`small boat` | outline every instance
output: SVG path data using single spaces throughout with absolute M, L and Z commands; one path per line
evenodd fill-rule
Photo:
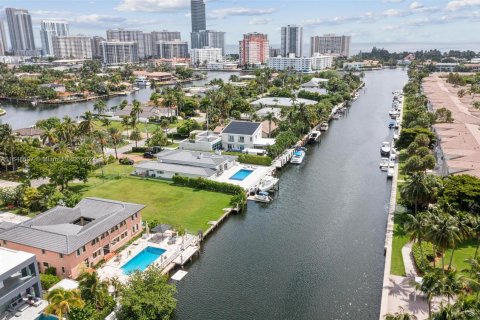
M 384 171 L 388 168 L 389 160 L 388 158 L 384 157 L 382 157 L 380 161 L 380 165 L 379 166 L 382 171 Z
M 139 86 L 145 87 L 150 85 L 150 83 L 147 79 L 147 78 L 143 76 L 140 76 L 135 79 L 135 83 L 138 87 Z
M 267 192 L 266 192 L 261 191 L 254 195 L 256 201 L 267 203 L 269 203 L 273 200 L 272 199 Z
M 399 133 L 397 132 L 395 132 L 393 136 L 394 141 L 395 140 L 398 140 L 399 138 Z
M 356 101 L 359 97 L 360 94 L 357 92 L 355 92 L 353 99 L 353 101 Z
M 389 111 L 389 116 L 393 119 L 397 118 L 399 116 L 399 112 L 396 110 L 393 110 Z
M 329 126 L 328 122 L 323 122 L 320 126 L 320 131 L 328 131 L 329 127 Z
M 265 176 L 260 182 L 258 188 L 259 191 L 264 192 L 270 191 L 270 190 L 274 188 L 274 186 L 278 183 L 279 179 L 272 176 Z
M 332 119 L 337 120 L 341 118 L 341 115 L 338 113 L 334 113 L 332 117 Z
M 133 92 L 139 91 L 141 89 L 137 87 L 134 87 L 132 88 Z
M 395 129 L 398 129 L 400 125 L 400 120 L 397 118 L 395 122 L 395 127 L 394 125 Z
M 393 178 L 394 174 L 395 171 L 393 167 L 389 167 L 387 171 L 387 178 Z
M 37 106 L 38 102 L 37 104 L 37 101 L 31 101 L 31 105 L 33 106 Z
M 299 149 L 295 150 L 292 159 L 289 161 L 293 164 L 299 164 L 303 163 L 305 156 L 305 152 L 302 147 L 302 149 Z
M 321 135 L 321 132 L 319 131 L 311 131 L 310 135 L 309 133 L 309 138 L 308 142 L 311 143 L 313 143 L 318 142 Z
M 0 116 L 3 116 L 7 114 L 5 113 L 7 113 L 4 109 L 0 108 Z
M 395 127 L 395 123 L 397 122 L 394 121 L 390 121 L 388 125 L 388 126 L 389 129 L 393 129 Z
M 391 147 L 389 142 L 384 141 L 383 143 L 382 141 L 382 145 L 380 149 L 380 152 L 382 156 L 387 156 L 389 155 L 391 151 Z

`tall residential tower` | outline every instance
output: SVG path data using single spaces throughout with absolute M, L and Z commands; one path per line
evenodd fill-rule
M 2 19 L 0 19 L 0 55 L 5 55 L 5 53 L 7 50 L 7 46 L 5 28 L 4 23 Z
M 326 54 L 333 54 L 348 57 L 350 54 L 350 49 L 351 37 L 346 35 L 339 36 L 332 34 L 327 34 L 322 36 L 317 36 L 311 37 L 311 53 L 312 57 L 315 53 Z
M 9 32 L 11 45 L 13 52 L 18 55 L 30 55 L 34 54 L 35 49 L 35 45 L 32 24 L 31 17 L 28 10 L 22 9 L 10 8 L 6 8 L 5 10 Z
M 191 14 L 192 28 L 192 32 L 196 32 L 202 30 L 206 30 L 206 24 L 205 3 L 201 0 L 191 0 Z
M 295 54 L 295 57 L 302 57 L 303 32 L 303 27 L 295 25 L 290 25 L 281 28 L 281 52 L 282 56 L 286 57 L 290 54 Z
M 53 56 L 54 54 L 53 48 L 53 44 L 52 40 L 54 36 L 69 36 L 69 27 L 68 23 L 63 21 L 43 20 L 41 23 L 40 31 L 40 35 L 42 46 L 42 54 L 45 56 Z
M 243 36 L 243 40 L 239 41 L 240 65 L 248 65 L 263 64 L 267 63 L 269 55 L 269 45 L 268 38 L 266 34 L 254 33 L 250 33 Z

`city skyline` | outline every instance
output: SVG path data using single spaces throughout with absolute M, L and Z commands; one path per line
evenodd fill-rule
M 463 32 L 480 26 L 480 1 L 461 0 L 449 1 L 431 1 L 384 0 L 358 1 L 350 0 L 333 3 L 306 1 L 287 1 L 230 1 L 212 0 L 205 1 L 206 7 L 207 29 L 226 31 L 226 45 L 235 45 L 242 37 L 243 33 L 258 32 L 268 34 L 271 45 L 280 46 L 280 27 L 290 24 L 298 24 L 304 27 L 303 45 L 310 36 L 331 33 L 350 35 L 357 43 L 434 42 L 473 42 L 477 40 L 474 34 Z M 106 30 L 112 28 L 122 28 L 145 31 L 168 29 L 181 31 L 183 39 L 188 39 L 191 29 L 190 0 L 152 0 L 148 1 L 130 0 L 110 0 L 85 2 L 74 0 L 67 3 L 59 1 L 41 1 L 23 0 L 14 2 L 9 0 L 2 3 L 2 17 L 5 21 L 4 8 L 9 7 L 27 9 L 31 14 L 36 47 L 40 46 L 40 24 L 41 20 L 60 19 L 70 23 L 70 34 L 80 34 L 105 36 Z

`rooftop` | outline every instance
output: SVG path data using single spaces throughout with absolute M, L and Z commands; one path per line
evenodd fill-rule
M 1 247 L 0 248 L 0 275 L 4 274 L 9 271 L 13 269 L 24 262 L 35 256 L 34 254 L 29 253 L 21 251 L 13 250 Z
M 220 155 L 212 153 L 186 150 L 164 150 L 160 152 L 155 155 L 160 163 L 167 164 L 173 164 L 199 167 L 204 168 L 216 169 L 217 166 L 227 161 L 232 161 L 237 160 L 235 156 L 224 155 Z
M 251 103 L 254 106 L 258 106 L 262 105 L 267 106 L 286 106 L 291 107 L 294 103 L 298 105 L 298 104 L 303 103 L 306 105 L 313 105 L 317 104 L 317 101 L 300 98 L 295 99 L 294 102 L 291 98 L 279 97 L 266 97 L 259 99 Z
M 259 122 L 255 122 L 243 121 L 233 120 L 223 129 L 222 133 L 229 134 L 230 134 L 253 135 L 256 131 L 261 125 L 261 123 Z
M 15 225 L 10 228 L 0 232 L 0 239 L 8 241 L 64 254 L 70 254 L 111 228 L 145 207 L 142 205 L 97 198 L 84 198 L 73 208 L 58 206 L 51 209 L 33 218 Z

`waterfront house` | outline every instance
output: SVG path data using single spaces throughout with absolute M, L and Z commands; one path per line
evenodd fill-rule
M 140 233 L 142 229 L 141 210 L 145 207 L 142 205 L 97 198 L 85 198 L 72 208 L 57 206 L 33 218 L 17 224 L 0 232 L 0 243 L 2 247 L 28 252 L 36 256 L 40 271 L 44 272 L 48 267 L 54 267 L 61 278 L 77 278 L 85 267 L 92 267 L 102 260 L 105 256 L 118 249 Z
M 25 138 L 37 139 L 41 140 L 41 135 L 43 134 L 44 130 L 40 128 L 30 127 L 28 128 L 23 128 L 14 130 L 13 133 L 16 137 L 18 140 L 27 139 Z
M 45 88 L 53 89 L 55 92 L 60 93 L 64 93 L 66 92 L 66 88 L 65 85 L 61 84 L 54 83 L 50 83 L 48 84 L 44 84 L 40 85 L 40 87 Z
M 205 131 L 195 130 L 190 133 L 190 137 L 181 141 L 179 145 L 179 149 L 183 150 L 202 151 L 211 151 L 218 150 L 222 148 L 222 143 L 220 135 L 215 134 L 211 131 Z
M 254 107 L 270 106 L 271 107 L 290 107 L 295 104 L 297 105 L 302 103 L 308 106 L 309 105 L 314 105 L 318 103 L 317 101 L 307 99 L 299 98 L 291 99 L 293 98 L 277 97 L 265 97 L 252 102 L 251 105 Z
M 29 303 L 35 303 L 34 300 L 29 300 L 28 297 L 35 298 L 42 298 L 42 291 L 36 259 L 34 254 L 5 248 L 0 248 L 0 317 L 4 311 L 9 310 L 15 312 L 21 311 L 29 306 Z
M 241 151 L 245 149 L 249 149 L 262 148 L 264 142 L 262 138 L 262 122 L 255 122 L 232 120 L 223 130 L 221 134 L 222 140 L 222 146 L 224 150 Z
M 208 178 L 221 174 L 235 165 L 237 157 L 212 153 L 177 149 L 178 150 L 165 150 L 160 152 L 155 155 L 157 159 L 153 161 L 145 161 L 135 165 L 135 169 L 134 174 L 136 175 L 167 179 L 171 179 L 174 175 L 178 175 L 195 178 L 198 177 Z

